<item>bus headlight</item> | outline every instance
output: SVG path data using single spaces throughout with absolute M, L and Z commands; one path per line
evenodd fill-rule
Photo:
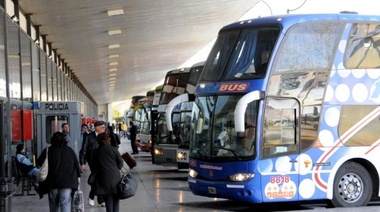
M 186 160 L 187 156 L 186 152 L 178 152 L 177 155 L 177 160 L 184 160 L 182 161 Z
M 163 151 L 158 149 L 154 149 L 154 154 L 160 156 L 164 155 L 163 154 Z
M 189 176 L 193 178 L 197 178 L 196 177 L 198 174 L 195 170 L 191 169 L 189 169 Z
M 254 176 L 254 174 L 252 173 L 236 173 L 238 174 L 231 175 L 230 178 L 233 181 L 240 182 L 252 179 Z

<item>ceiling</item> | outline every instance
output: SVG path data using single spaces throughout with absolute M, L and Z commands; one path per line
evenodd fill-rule
M 162 83 L 166 73 L 170 70 L 179 67 L 216 37 L 219 29 L 223 26 L 237 20 L 260 0 L 232 0 L 113 0 L 109 1 L 101 0 L 67 0 L 63 1 L 51 0 L 18 0 L 20 11 L 24 14 L 31 14 L 32 25 L 40 25 L 40 34 L 45 34 L 47 40 L 71 69 L 88 92 L 99 105 L 130 99 L 133 95 L 143 95 L 149 90 Z M 108 10 L 123 9 L 123 15 L 108 16 Z M 122 34 L 109 35 L 108 30 L 120 30 Z M 119 44 L 119 48 L 109 49 L 109 45 Z M 110 58 L 110 55 L 118 54 L 117 58 Z

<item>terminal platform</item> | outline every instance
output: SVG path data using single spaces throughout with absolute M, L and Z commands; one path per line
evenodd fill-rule
M 158 165 L 152 164 L 150 153 L 141 152 L 135 156 L 138 165 L 129 171 L 139 180 L 138 189 L 135 196 L 125 200 L 120 200 L 120 211 L 136 212 L 171 211 L 211 211 L 218 211 L 214 209 L 219 207 L 223 208 L 223 204 L 227 204 L 225 199 L 218 203 L 214 202 L 219 200 L 205 197 L 195 196 L 190 192 L 187 182 L 187 170 L 182 170 L 178 171 L 176 167 L 165 167 Z M 42 212 L 49 211 L 48 200 L 47 194 L 41 200 L 38 195 L 26 195 L 22 196 L 13 196 L 9 210 L 19 212 Z M 85 212 L 96 212 L 105 211 L 105 207 L 98 207 L 96 200 L 94 206 L 88 205 L 88 195 L 91 187 L 87 184 L 87 179 L 90 173 L 87 166 L 87 170 L 82 174 L 80 186 L 84 194 Z M 130 141 L 126 138 L 122 138 L 119 150 L 121 154 L 127 151 L 131 153 Z M 35 194 L 34 188 L 30 194 Z M 219 211 L 227 211 L 223 209 Z M 126 164 L 123 166 L 127 168 Z M 20 185 L 18 189 L 20 190 Z

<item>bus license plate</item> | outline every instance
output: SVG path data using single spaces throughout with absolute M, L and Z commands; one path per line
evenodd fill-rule
M 208 190 L 210 194 L 216 194 L 216 188 L 214 187 L 208 187 Z

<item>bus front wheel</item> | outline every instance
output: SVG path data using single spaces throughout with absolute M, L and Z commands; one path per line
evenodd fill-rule
M 365 206 L 369 203 L 372 193 L 372 180 L 370 175 L 366 169 L 361 165 L 357 163 L 353 162 L 345 162 L 339 169 L 335 177 L 333 187 L 333 197 L 331 201 L 335 207 L 352 207 Z

